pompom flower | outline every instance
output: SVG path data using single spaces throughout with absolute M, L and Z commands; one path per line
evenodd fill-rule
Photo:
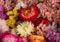
M 30 36 L 29 37 L 30 41 L 28 42 L 45 42 L 45 38 L 42 36 L 32 35 Z
M 2 38 L 2 42 L 18 42 L 18 38 L 14 35 L 12 34 L 8 34 L 6 35 Z
M 0 19 L 0 28 L 2 28 L 2 32 L 9 31 L 9 28 L 6 23 L 6 20 L 2 19 Z
M 16 34 L 21 34 L 21 36 L 24 36 L 31 35 L 31 31 L 32 33 L 34 29 L 34 25 L 30 22 L 22 22 L 24 23 L 19 23 L 21 24 L 17 26 L 17 31 L 18 33 Z

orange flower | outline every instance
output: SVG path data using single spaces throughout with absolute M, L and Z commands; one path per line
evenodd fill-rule
M 30 37 L 29 35 L 30 42 L 45 42 L 45 40 L 43 36 L 31 35 Z

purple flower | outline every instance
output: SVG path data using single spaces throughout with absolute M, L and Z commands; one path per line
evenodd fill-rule
M 51 30 L 50 28 L 46 36 L 46 38 L 49 40 L 47 41 L 54 42 L 58 42 L 60 38 L 60 32 L 59 34 L 55 28 L 51 28 Z
M 2 19 L 6 19 L 7 17 L 7 16 L 3 11 L 1 12 L 0 13 L 0 18 Z
M 4 11 L 4 7 L 2 6 L 0 6 L 0 11 Z

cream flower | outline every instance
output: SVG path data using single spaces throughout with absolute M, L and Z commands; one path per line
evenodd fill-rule
M 19 23 L 21 24 L 17 26 L 17 31 L 18 33 L 16 34 L 21 34 L 21 36 L 24 36 L 31 35 L 31 31 L 32 33 L 34 29 L 34 25 L 30 22 L 22 22 L 24 23 Z
M 0 28 L 2 28 L 2 32 L 4 32 L 9 30 L 9 28 L 6 24 L 6 20 L 2 19 L 0 19 Z
M 16 8 L 19 9 L 22 7 L 25 8 L 27 6 L 23 1 L 19 1 L 16 5 Z

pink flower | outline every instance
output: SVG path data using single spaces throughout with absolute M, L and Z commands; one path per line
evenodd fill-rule
M 29 42 L 29 39 L 27 35 L 27 37 L 21 36 L 19 38 L 19 42 Z
M 3 35 L 2 42 L 18 42 L 18 39 L 15 35 L 8 33 L 4 36 Z
M 19 37 L 17 38 L 19 38 L 19 42 L 24 42 L 23 39 L 23 37 L 21 36 Z

